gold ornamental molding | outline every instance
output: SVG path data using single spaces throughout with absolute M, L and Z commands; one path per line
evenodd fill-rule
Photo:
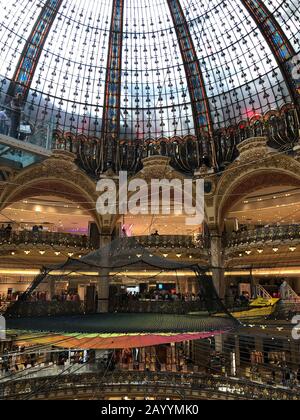
M 157 156 L 153 156 L 142 160 L 143 168 L 133 179 L 137 178 L 142 179 L 149 183 L 154 179 L 170 179 L 168 180 L 178 179 L 184 181 L 185 177 L 180 173 L 173 169 L 170 164 L 171 160 L 169 157 Z
M 228 167 L 218 181 L 214 199 L 214 215 L 215 219 L 213 224 L 220 226 L 224 226 L 224 219 L 229 209 L 246 196 L 262 188 L 270 186 L 287 186 L 300 187 L 300 161 L 290 156 L 285 153 L 281 153 L 269 147 L 265 137 L 259 137 L 246 140 L 240 144 L 238 148 L 240 155 L 233 164 Z
M 51 157 L 38 164 L 33 165 L 19 172 L 10 178 L 1 195 L 1 209 L 5 208 L 11 204 L 29 197 L 53 195 L 71 201 L 85 209 L 93 218 L 100 229 L 102 220 L 95 210 L 97 198 L 96 185 L 83 171 L 79 169 L 75 162 L 75 155 L 69 152 L 55 150 Z

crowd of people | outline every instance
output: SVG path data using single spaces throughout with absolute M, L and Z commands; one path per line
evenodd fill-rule
M 0 229 L 0 238 L 3 239 L 9 240 L 11 237 L 13 230 L 13 228 L 11 224 L 2 224 L 1 228 Z
M 22 116 L 23 110 L 23 98 L 22 94 L 18 93 L 7 101 L 7 106 L 0 109 L 0 134 L 7 135 L 17 139 L 24 140 L 26 139 L 27 130 L 26 132 L 22 130 L 22 124 L 30 127 L 29 122 L 21 120 L 25 118 Z
M 52 298 L 52 302 L 80 302 L 80 297 L 78 293 L 77 292 L 61 291 L 61 293 L 59 293 L 53 296 Z
M 10 293 L 0 293 L 0 304 L 3 302 L 15 302 L 19 300 L 19 298 L 22 294 L 22 292 L 12 292 Z M 48 293 L 46 292 L 34 292 L 28 297 L 28 301 L 31 302 L 44 302 L 48 300 Z
M 25 347 L 18 348 L 16 346 L 11 353 L 5 350 L 0 359 L 0 375 L 4 376 L 8 374 L 25 371 L 24 370 L 37 368 L 41 366 L 52 368 L 56 366 L 64 367 L 68 365 L 75 365 L 94 362 L 95 358 L 95 355 L 93 351 L 86 352 L 86 354 L 82 351 L 75 351 L 69 354 L 67 352 L 61 351 L 53 352 L 49 354 L 41 352 L 42 353 L 32 353 L 28 354 Z
M 120 296 L 124 302 L 131 301 L 156 301 L 177 302 L 179 301 L 184 302 L 193 302 L 202 300 L 201 294 L 186 293 L 176 293 L 176 291 L 156 290 L 152 290 L 154 291 L 150 291 L 142 293 L 134 293 L 130 292 L 122 293 Z
M 8 135 L 10 130 L 10 126 L 11 124 L 10 119 L 5 109 L 1 109 L 3 110 L 0 110 L 0 134 Z
M 52 302 L 80 302 L 80 297 L 78 293 L 72 292 L 64 291 L 59 294 L 54 295 L 52 298 Z M 45 302 L 49 301 L 49 293 L 45 291 L 38 291 L 40 292 L 35 292 L 31 294 L 28 298 L 28 302 Z M 15 292 L 13 293 L 0 293 L 0 305 L 5 302 L 17 302 L 22 293 L 20 292 Z
M 14 229 L 11 223 L 7 223 L 9 224 L 2 224 L 0 228 L 0 238 L 3 239 L 7 239 L 7 240 L 11 238 L 12 234 L 14 231 Z M 44 227 L 41 225 L 34 225 L 31 230 L 32 233 L 38 235 L 38 234 L 43 232 L 44 231 Z

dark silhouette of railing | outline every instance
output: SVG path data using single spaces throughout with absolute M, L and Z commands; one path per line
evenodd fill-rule
M 121 371 L 90 373 L 80 374 L 80 366 L 77 374 L 71 374 L 57 375 L 57 371 L 54 376 L 16 381 L 10 380 L 9 382 L 0 384 L 0 399 L 4 400 L 33 399 L 48 399 L 52 398 L 65 399 L 73 399 L 81 396 L 96 395 L 100 397 L 119 395 L 127 396 L 143 394 L 163 399 L 173 397 L 180 399 L 196 399 L 211 398 L 253 400 L 300 400 L 300 390 L 289 390 L 256 383 L 244 380 L 188 373 Z
M 66 247 L 82 249 L 92 249 L 92 246 L 87 236 L 77 235 L 65 233 L 49 232 L 35 232 L 29 231 L 11 232 L 7 232 L 3 231 L 5 232 L 0 232 L 0 246 L 7 245 L 13 245 L 17 246 L 22 245 L 35 246 L 39 245 L 40 246 L 44 245 L 56 247 Z
M 255 245 L 261 243 L 273 243 L 283 241 L 291 241 L 290 244 L 294 241 L 300 240 L 300 225 L 294 224 L 296 225 L 285 225 L 277 226 L 261 227 L 250 229 L 243 231 L 234 232 L 228 235 L 227 236 L 227 246 L 231 248 L 244 245 Z
M 23 104 L 17 117 L 15 116 L 16 110 L 11 107 L 12 99 L 1 94 L 2 109 L 7 113 L 7 120 L 0 123 L 0 134 L 9 135 L 50 150 L 55 149 L 73 152 L 77 157 L 77 162 L 86 172 L 95 177 L 109 169 L 108 164 L 104 157 L 107 153 L 108 142 L 103 141 L 99 130 L 95 131 L 74 126 L 64 127 L 52 117 L 38 120 L 36 116 L 40 115 L 38 106 L 29 105 Z M 250 120 L 242 121 L 237 125 L 216 130 L 208 143 L 214 145 L 218 167 L 217 170 L 223 169 L 229 164 L 233 162 L 238 155 L 238 146 L 245 140 L 255 137 L 266 137 L 270 146 L 285 152 L 291 153 L 294 147 L 299 141 L 299 123 L 296 110 L 293 106 L 284 106 L 281 110 L 256 117 Z M 172 138 L 148 138 L 140 140 L 132 139 L 122 139 L 122 133 L 118 142 L 114 146 L 114 160 L 111 168 L 117 173 L 120 169 L 135 173 L 142 168 L 142 160 L 148 157 L 158 155 L 169 157 L 173 167 L 185 173 L 192 173 L 204 165 L 212 167 L 212 150 L 208 150 L 208 156 L 204 158 L 202 150 L 203 141 L 208 140 L 191 135 L 182 137 L 176 136 Z M 20 121 L 20 127 L 11 127 L 12 121 Z M 78 116 L 72 116 L 75 122 Z
M 183 315 L 191 313 L 195 313 L 201 311 L 207 311 L 205 303 L 198 300 L 189 302 L 180 300 L 176 301 L 161 301 L 147 300 L 123 299 L 122 296 L 115 296 L 110 299 L 110 312 L 127 313 L 149 313 L 166 314 Z
M 171 249 L 181 249 L 198 250 L 204 248 L 204 239 L 200 236 L 196 237 L 188 235 L 160 235 L 154 236 L 156 235 L 148 236 L 144 236 L 136 237 L 136 241 L 146 248 Z

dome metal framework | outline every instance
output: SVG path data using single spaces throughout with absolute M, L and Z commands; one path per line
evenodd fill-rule
M 300 82 L 294 71 L 300 49 L 300 0 L 281 1 L 277 0 L 119 0 L 0 0 L 2 15 L 0 22 L 0 91 L 2 104 L 7 104 L 17 95 L 21 95 L 26 117 L 34 126 L 49 125 L 55 132 L 58 146 L 77 152 L 80 161 L 89 172 L 98 173 L 112 166 L 117 170 L 125 166 L 134 171 L 142 155 L 157 152 L 171 156 L 182 170 L 189 171 L 204 164 L 218 169 L 232 160 L 236 152 L 236 145 L 248 134 L 243 131 L 252 126 L 255 133 L 266 132 L 265 121 L 277 118 L 268 128 L 271 139 L 285 147 L 280 130 L 289 138 L 289 145 L 298 138 Z

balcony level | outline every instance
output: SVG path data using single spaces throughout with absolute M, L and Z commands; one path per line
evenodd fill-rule
M 283 261 L 287 264 L 292 263 L 298 264 L 300 251 L 300 224 L 290 224 L 288 225 L 256 227 L 249 228 L 242 231 L 233 232 L 227 235 L 225 239 L 227 260 L 238 259 L 242 262 L 250 262 L 255 260 L 256 263 L 265 261 L 272 263 Z
M 144 247 L 154 253 L 167 258 L 174 258 L 186 260 L 199 259 L 206 259 L 208 255 L 203 238 L 189 235 L 163 235 L 159 236 L 139 236 L 135 239 Z
M 29 259 L 30 257 L 37 256 L 41 259 L 47 260 L 50 256 L 64 258 L 72 257 L 77 258 L 92 252 L 95 248 L 88 236 L 70 234 L 68 233 L 46 232 L 37 232 L 25 231 L 17 232 L 17 231 L 10 234 L 5 233 L 0 233 L 0 248 L 2 257 L 13 257 L 17 256 Z M 189 236 L 180 235 L 182 236 L 171 235 L 169 236 L 144 236 L 136 237 L 137 242 L 147 249 L 155 254 L 165 258 L 187 261 L 206 261 L 208 256 L 207 250 L 205 249 L 203 240 Z
M 62 253 L 68 253 L 70 257 L 81 252 L 85 254 L 93 250 L 92 244 L 87 236 L 71 234 L 67 233 L 47 232 L 16 231 L 9 234 L 4 232 L 0 234 L 0 247 L 2 255 L 12 255 L 21 254 L 29 256 L 34 253 L 38 253 L 42 256 L 51 253 L 59 255 Z

